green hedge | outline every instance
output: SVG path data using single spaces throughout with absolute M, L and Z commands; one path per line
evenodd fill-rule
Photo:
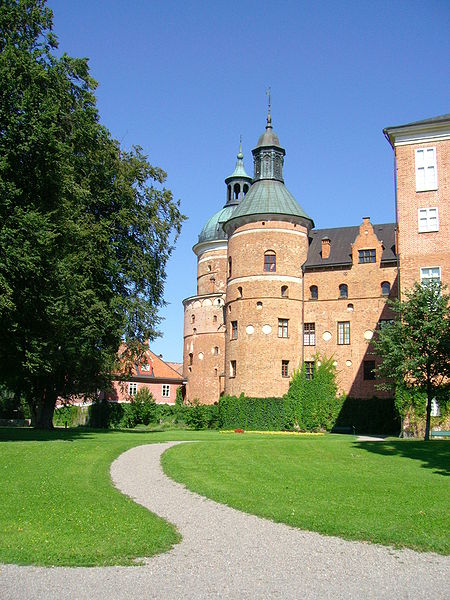
M 271 430 L 291 430 L 294 426 L 295 416 L 292 403 L 290 399 L 282 398 L 249 398 L 242 394 L 238 397 L 232 396 L 225 396 L 220 399 L 218 413 L 220 429 L 239 429 L 268 431 Z
M 174 405 L 158 404 L 151 402 L 141 402 L 138 398 L 138 402 L 126 403 L 120 403 L 101 401 L 94 403 L 89 410 L 89 426 L 96 428 L 132 428 L 138 425 L 144 425 L 157 424 L 163 427 L 187 427 L 191 429 L 214 429 L 218 427 L 218 405 L 200 405 L 196 402 L 186 405 L 178 403 Z
M 72 406 L 64 406 L 55 409 L 53 417 L 53 426 L 60 426 L 74 427 L 80 425 L 85 425 L 87 421 L 88 415 L 88 407 Z

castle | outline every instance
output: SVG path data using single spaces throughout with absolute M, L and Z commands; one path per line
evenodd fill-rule
M 197 294 L 184 300 L 184 346 L 183 373 L 186 384 L 186 398 L 208 404 L 216 402 L 222 394 L 258 397 L 281 396 L 287 392 L 292 371 L 303 365 L 307 376 L 312 376 L 314 360 L 319 356 L 333 357 L 337 371 L 339 388 L 350 396 L 364 398 L 383 394 L 376 387 L 374 370 L 379 361 L 370 342 L 376 329 L 393 316 L 385 301 L 411 288 L 415 282 L 436 279 L 449 284 L 450 186 L 449 173 L 450 151 L 450 115 L 384 129 L 384 133 L 394 151 L 396 178 L 396 223 L 374 224 L 366 216 L 358 226 L 314 230 L 314 221 L 300 206 L 285 186 L 283 172 L 285 151 L 273 129 L 269 105 L 266 128 L 253 151 L 254 171 L 253 179 L 245 172 L 241 147 L 234 172 L 226 179 L 226 203 L 204 226 L 193 249 L 197 257 Z

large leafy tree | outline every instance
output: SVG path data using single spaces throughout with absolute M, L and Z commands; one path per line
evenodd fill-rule
M 440 398 L 442 403 L 448 400 L 450 369 L 450 321 L 449 296 L 437 281 L 426 285 L 416 284 L 411 292 L 406 292 L 404 301 L 394 301 L 390 304 L 396 314 L 396 319 L 382 328 L 374 342 L 375 347 L 383 359 L 377 370 L 378 374 L 392 384 L 414 389 L 427 394 L 425 440 L 429 440 L 432 402 L 434 397 Z
M 27 399 L 35 427 L 50 428 L 57 396 L 68 398 L 79 393 L 92 393 L 106 385 L 120 341 L 125 338 L 131 348 L 157 335 L 158 311 L 161 305 L 166 264 L 183 218 L 170 191 L 161 186 L 166 176 L 162 169 L 151 166 L 138 147 L 125 152 L 100 123 L 94 92 L 97 83 L 91 78 L 87 60 L 56 55 L 57 42 L 52 30 L 52 13 L 43 0 L 0 0 L 0 381 L 16 394 Z

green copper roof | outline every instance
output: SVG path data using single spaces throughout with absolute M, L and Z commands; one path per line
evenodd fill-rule
M 281 181 L 270 179 L 255 181 L 244 199 L 236 208 L 229 220 L 246 216 L 264 214 L 295 216 L 305 218 L 312 222 L 312 220 L 303 210 L 292 195 Z
M 200 234 L 199 233 L 198 243 L 219 240 L 226 240 L 227 236 L 222 227 L 223 223 L 230 219 L 238 205 L 230 205 L 232 206 L 227 206 L 220 210 L 211 217 L 204 226 Z
M 224 180 L 228 184 L 231 179 L 238 178 L 243 178 L 247 179 L 251 181 L 251 177 L 246 173 L 243 161 L 244 156 L 242 152 L 242 145 L 241 143 L 237 156 L 237 160 L 234 171 L 234 172 Z

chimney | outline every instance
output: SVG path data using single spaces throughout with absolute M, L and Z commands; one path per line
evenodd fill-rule
M 328 259 L 330 255 L 330 238 L 326 236 L 322 238 L 321 243 L 321 249 L 322 259 Z

